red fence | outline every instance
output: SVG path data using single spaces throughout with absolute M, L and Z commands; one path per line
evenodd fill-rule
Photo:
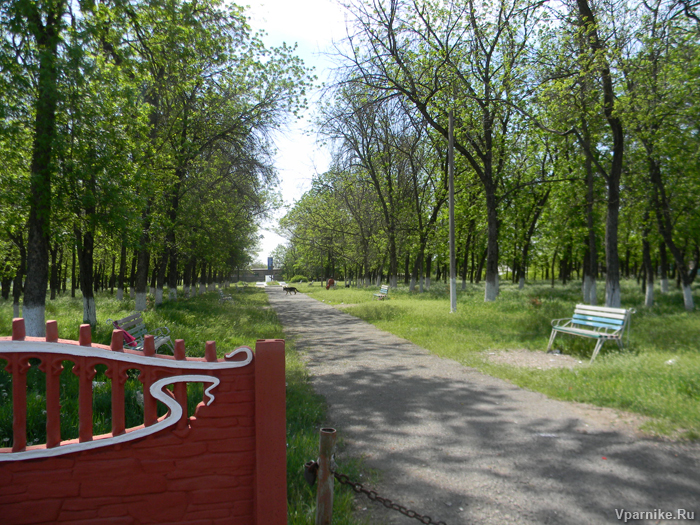
M 287 523 L 284 346 L 283 340 L 258 340 L 254 354 L 248 347 L 240 348 L 218 361 L 214 342 L 208 342 L 204 359 L 185 358 L 184 341 L 176 340 L 174 356 L 156 355 L 151 336 L 146 336 L 143 352 L 124 349 L 120 332 L 113 334 L 111 347 L 92 344 L 89 324 L 81 326 L 79 342 L 59 340 L 55 321 L 47 321 L 46 339 L 25 337 L 23 319 L 14 319 L 12 337 L 0 338 L 0 356 L 12 377 L 13 448 L 0 448 L 0 523 L 5 524 L 71 523 L 80 524 L 241 524 L 274 525 Z M 46 378 L 46 444 L 27 446 L 27 373 L 30 359 L 39 359 Z M 72 440 L 60 439 L 60 377 L 64 361 L 71 361 L 79 382 L 79 438 Z M 111 384 L 112 433 L 93 437 L 93 380 L 96 365 L 106 365 Z M 138 427 L 126 429 L 124 390 L 128 370 L 137 370 L 143 387 L 144 423 Z M 192 418 L 187 413 L 187 383 L 204 382 L 205 395 Z M 169 412 L 158 419 L 157 402 L 165 404 Z

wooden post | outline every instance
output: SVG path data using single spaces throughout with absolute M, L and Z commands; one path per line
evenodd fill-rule
M 317 503 L 315 525 L 331 525 L 332 521 L 332 516 L 334 492 L 334 476 L 331 470 L 331 461 L 336 439 L 336 430 L 332 428 L 322 428 L 320 432 L 319 447 Z

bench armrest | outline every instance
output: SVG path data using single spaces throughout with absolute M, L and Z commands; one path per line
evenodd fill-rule
M 556 328 L 557 327 L 562 327 L 567 326 L 571 323 L 572 319 L 570 318 L 563 318 L 561 319 L 555 319 L 551 321 L 551 326 Z
M 152 331 L 151 335 L 162 337 L 165 337 L 170 335 L 170 331 L 168 327 L 159 327 Z

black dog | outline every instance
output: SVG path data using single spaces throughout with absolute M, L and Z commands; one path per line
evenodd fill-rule
M 293 287 L 283 287 L 283 290 L 287 293 L 285 294 L 289 294 L 293 292 L 296 296 L 297 290 L 298 292 L 297 288 Z

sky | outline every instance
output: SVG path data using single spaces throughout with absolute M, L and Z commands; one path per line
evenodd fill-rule
M 319 82 L 327 80 L 333 64 L 323 53 L 332 49 L 333 42 L 341 39 L 346 35 L 344 10 L 333 0 L 255 0 L 249 3 L 248 13 L 252 28 L 264 30 L 268 33 L 264 39 L 266 46 L 277 46 L 285 42 L 289 45 L 297 44 L 297 55 L 302 58 L 307 66 L 312 66 Z M 281 184 L 279 188 L 286 207 L 290 206 L 310 188 L 313 175 L 328 170 L 330 159 L 328 152 L 316 144 L 316 137 L 310 129 L 310 122 L 318 95 L 317 90 L 309 94 L 309 107 L 301 121 L 291 122 L 287 129 L 277 135 L 275 141 L 277 152 L 275 163 Z M 287 241 L 270 230 L 285 213 L 285 208 L 277 211 L 273 222 L 265 224 L 260 233 L 264 236 L 257 259 L 267 265 L 267 258 L 275 247 Z

